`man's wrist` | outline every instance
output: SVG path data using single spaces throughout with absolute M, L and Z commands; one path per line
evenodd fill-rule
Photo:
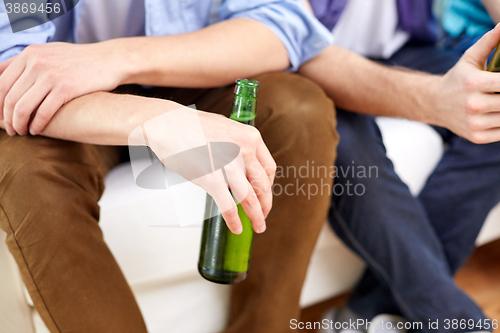
M 438 75 L 421 74 L 418 83 L 418 87 L 416 88 L 418 101 L 415 113 L 416 116 L 414 120 L 431 125 L 441 125 L 441 114 L 438 107 L 442 104 L 442 94 L 440 93 L 442 84 L 443 77 Z
M 134 48 L 131 44 L 131 38 L 119 38 L 103 42 L 105 52 L 111 57 L 113 65 L 115 68 L 118 81 L 118 85 L 131 84 L 135 84 L 134 78 L 141 72 L 141 60 L 138 52 L 134 52 Z
M 426 108 L 426 116 L 425 123 L 438 126 L 445 127 L 448 121 L 445 115 L 449 113 L 445 112 L 445 107 L 449 107 L 448 106 L 450 102 L 447 98 L 443 92 L 443 89 L 445 78 L 443 75 L 433 75 L 428 85 L 428 108 Z

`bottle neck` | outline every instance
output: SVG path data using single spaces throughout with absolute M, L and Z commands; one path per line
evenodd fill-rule
M 248 125 L 255 126 L 254 121 L 255 123 L 256 111 L 256 97 L 246 97 L 235 95 L 234 97 L 232 109 L 231 113 L 230 118 L 234 120 Z

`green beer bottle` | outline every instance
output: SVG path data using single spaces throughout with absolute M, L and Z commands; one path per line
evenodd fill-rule
M 206 279 L 213 282 L 223 284 L 231 284 L 243 281 L 247 276 L 253 236 L 254 233 L 252 227 L 251 222 L 240 204 L 238 204 L 238 214 L 242 223 L 243 229 L 242 233 L 238 235 L 231 232 L 227 226 L 215 202 L 211 196 L 207 194 L 205 217 L 202 234 L 200 254 L 198 265 L 198 269 L 201 275 Z M 241 79 L 236 81 L 234 93 L 234 98 L 230 118 L 236 121 L 253 126 L 256 115 L 256 101 L 259 82 L 251 80 Z

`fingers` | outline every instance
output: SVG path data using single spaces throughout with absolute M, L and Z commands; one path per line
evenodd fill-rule
M 467 98 L 465 108 L 469 115 L 474 115 L 487 114 L 491 113 L 495 113 L 500 111 L 500 94 L 488 93 L 484 93 L 480 94 L 475 94 Z
M 491 129 L 500 128 L 500 111 L 498 112 L 494 112 L 484 115 L 485 120 L 484 121 L 484 128 L 488 130 Z
M 235 234 L 241 234 L 243 230 L 242 224 L 238 214 L 238 209 L 230 193 L 228 187 L 222 188 L 213 195 L 212 195 L 218 207 L 227 207 L 228 203 L 232 207 L 221 211 L 222 216 L 231 232 Z
M 256 158 L 254 161 L 247 165 L 247 169 L 246 172 L 248 180 L 257 196 L 262 209 L 262 213 L 266 219 L 272 207 L 272 197 L 271 184 L 267 174 L 260 162 Z
M 250 154 L 243 158 L 241 152 L 240 155 L 229 164 L 224 167 L 230 187 L 236 199 L 242 206 L 251 222 L 255 232 L 260 233 L 264 232 L 266 228 L 265 220 L 272 206 L 272 196 L 271 185 L 268 177 L 263 167 L 254 155 Z
M 253 164 L 241 169 L 232 165 L 228 165 L 224 167 L 228 182 L 235 199 L 240 203 L 251 222 L 255 232 L 260 233 L 264 232 L 266 229 L 265 219 L 272 207 L 272 194 L 268 178 L 264 170 L 256 159 Z
M 54 115 L 64 104 L 64 100 L 55 91 L 51 91 L 43 101 L 37 111 L 33 119 L 29 128 L 30 135 L 36 135 L 42 132 L 48 124 Z
M 266 228 L 265 223 L 265 217 L 269 210 L 272 204 L 272 197 L 268 200 L 265 199 L 265 195 L 263 190 L 256 186 L 252 186 L 249 180 L 249 176 L 244 164 L 240 155 L 236 160 L 224 167 L 228 182 L 235 199 L 241 204 L 246 214 L 252 223 L 253 229 L 258 233 L 264 232 Z M 265 183 L 269 182 L 261 166 L 261 170 L 258 170 L 262 176 Z M 262 183 L 262 179 L 259 178 L 254 174 L 253 179 L 259 179 Z M 262 200 L 257 194 L 257 192 L 261 192 Z M 241 163 L 236 162 L 241 159 Z M 264 204 L 265 210 L 262 205 L 262 204 Z M 261 164 L 256 161 L 257 164 Z M 256 172 L 251 170 L 255 174 Z
M 471 131 L 474 132 L 484 131 L 497 128 L 500 128 L 500 112 L 493 112 L 485 114 L 470 116 L 468 119 L 468 126 Z
M 4 111 L 3 109 L 6 130 L 9 135 L 15 135 L 16 131 L 13 126 L 13 119 L 16 108 L 18 108 L 18 102 L 34 84 L 34 80 L 27 76 L 25 71 L 16 81 L 12 86 L 7 94 L 5 98 L 4 105 Z M 29 110 L 20 110 L 23 112 L 29 112 L 28 117 L 35 110 L 33 109 Z M 27 128 L 22 130 L 27 133 Z
M 477 42 L 464 53 L 464 59 L 477 65 L 484 69 L 486 68 L 486 63 L 488 58 L 491 53 L 497 46 L 500 40 L 500 25 L 497 25 L 495 28 L 487 33 Z
M 482 144 L 483 143 L 491 143 L 500 141 L 500 128 L 493 128 L 495 129 L 490 129 L 484 132 L 484 136 Z
M 11 63 L 11 65 L 7 67 L 0 78 L 0 120 L 4 120 L 4 111 L 5 99 L 7 95 L 10 91 L 12 87 L 23 73 L 25 69 L 25 65 L 19 61 Z
M 0 75 L 4 74 L 3 73 L 9 65 L 13 62 L 16 57 L 11 57 L 11 58 L 1 63 L 0 64 Z
M 477 131 L 471 134 L 467 139 L 472 142 L 476 144 L 486 144 L 500 141 L 500 128 L 493 128 L 481 131 Z
M 21 98 L 17 103 L 14 110 L 12 121 L 12 126 L 15 131 L 20 135 L 24 135 L 28 134 L 28 127 L 31 116 L 34 110 L 38 108 L 46 96 L 49 91 L 48 87 L 43 85 L 44 84 L 35 83 Z
M 257 158 L 258 160 L 261 164 L 267 175 L 269 179 L 269 182 L 271 186 L 274 184 L 274 180 L 276 171 L 276 164 L 272 156 L 267 147 L 262 140 L 257 150 Z
M 491 93 L 500 92 L 500 73 L 496 72 L 479 71 L 479 73 L 477 73 L 473 76 L 469 78 L 468 85 L 469 83 L 469 88 L 473 88 L 470 90 L 482 91 L 480 92 Z
M 266 229 L 266 225 L 264 215 L 258 198 L 253 188 L 250 183 L 246 180 L 248 193 L 244 199 L 240 203 L 246 214 L 250 220 L 253 228 L 256 233 L 263 233 Z
M 220 211 L 229 229 L 236 234 L 240 234 L 243 230 L 241 221 L 238 215 L 238 210 L 221 170 L 219 170 L 203 177 L 203 179 L 198 179 L 207 193 L 211 195 Z
M 276 164 L 269 151 L 262 139 L 258 131 L 254 136 L 254 143 L 256 148 L 254 154 L 244 154 L 245 172 L 250 185 L 250 189 L 247 196 L 241 203 L 251 221 L 255 231 L 259 233 L 264 232 L 266 228 L 265 221 L 272 207 L 272 187 L 276 170 Z M 256 212 L 252 216 L 248 215 L 246 206 L 257 206 L 257 202 L 261 210 L 258 215 Z

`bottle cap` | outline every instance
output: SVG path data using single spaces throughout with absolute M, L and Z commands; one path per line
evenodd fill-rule
M 259 82 L 254 80 L 244 79 L 238 79 L 237 81 L 236 79 L 236 84 L 234 90 L 234 94 L 241 97 L 253 98 L 257 98 L 258 92 Z

